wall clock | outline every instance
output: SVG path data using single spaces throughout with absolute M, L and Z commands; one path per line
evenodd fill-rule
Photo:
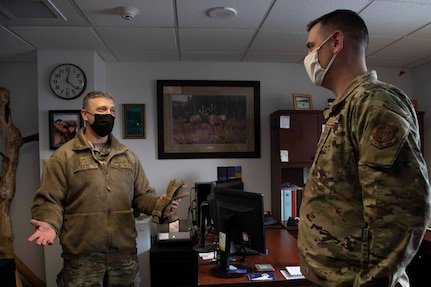
M 53 69 L 50 75 L 49 81 L 50 87 L 54 94 L 58 97 L 62 99 L 69 100 L 74 99 L 80 96 L 84 92 L 87 83 L 85 74 L 83 70 L 79 67 L 73 64 L 66 63 L 59 65 Z

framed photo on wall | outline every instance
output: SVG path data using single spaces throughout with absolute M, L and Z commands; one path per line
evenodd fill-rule
M 81 110 L 49 110 L 49 134 L 50 138 L 49 142 L 51 151 L 57 149 L 61 146 L 75 137 L 79 129 L 80 129 L 84 126 L 84 122 L 81 116 Z
M 146 132 L 145 109 L 145 104 L 122 104 L 123 120 L 123 138 L 128 139 L 146 139 Z
M 311 95 L 301 94 L 294 94 L 296 93 L 292 94 L 294 106 L 295 111 L 296 110 L 312 110 L 313 108 Z
M 255 81 L 168 80 L 157 80 L 158 139 L 158 159 L 203 158 L 253 158 L 260 157 L 260 81 Z

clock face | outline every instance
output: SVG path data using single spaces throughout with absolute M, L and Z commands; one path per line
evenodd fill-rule
M 80 96 L 84 91 L 86 87 L 86 78 L 85 74 L 82 69 L 75 65 L 71 64 L 61 64 L 55 68 L 51 73 L 49 81 L 50 81 L 50 86 L 55 95 L 63 99 L 71 100 L 76 98 Z

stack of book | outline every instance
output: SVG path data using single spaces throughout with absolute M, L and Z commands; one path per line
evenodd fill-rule
M 289 217 L 294 218 L 299 217 L 299 212 L 301 204 L 303 188 L 293 184 L 284 184 L 281 189 L 281 221 L 288 221 Z
M 303 279 L 305 278 L 302 274 L 299 266 L 286 266 L 285 269 L 287 270 L 280 270 L 280 271 L 284 277 L 288 280 L 299 279 Z

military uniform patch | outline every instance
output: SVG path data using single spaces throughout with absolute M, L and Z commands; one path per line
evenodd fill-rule
M 369 128 L 364 130 L 364 139 L 369 139 L 364 141 L 361 147 L 362 153 L 358 164 L 364 164 L 366 165 L 386 167 L 392 166 L 408 135 L 410 126 L 408 121 L 402 117 L 392 112 L 382 110 L 377 108 L 368 118 L 368 122 L 370 123 Z
M 75 168 L 75 171 L 79 170 L 83 170 L 94 169 L 98 168 L 97 164 L 88 156 L 82 156 L 84 157 L 79 157 L 79 166 Z
M 91 163 L 92 161 L 91 162 L 90 157 L 86 156 L 84 157 L 79 157 L 79 161 L 80 165 L 87 165 Z
M 391 146 L 397 142 L 397 138 L 396 136 L 398 129 L 398 127 L 391 125 L 383 124 L 379 124 L 371 138 L 371 141 L 373 145 L 379 148 L 381 148 Z

